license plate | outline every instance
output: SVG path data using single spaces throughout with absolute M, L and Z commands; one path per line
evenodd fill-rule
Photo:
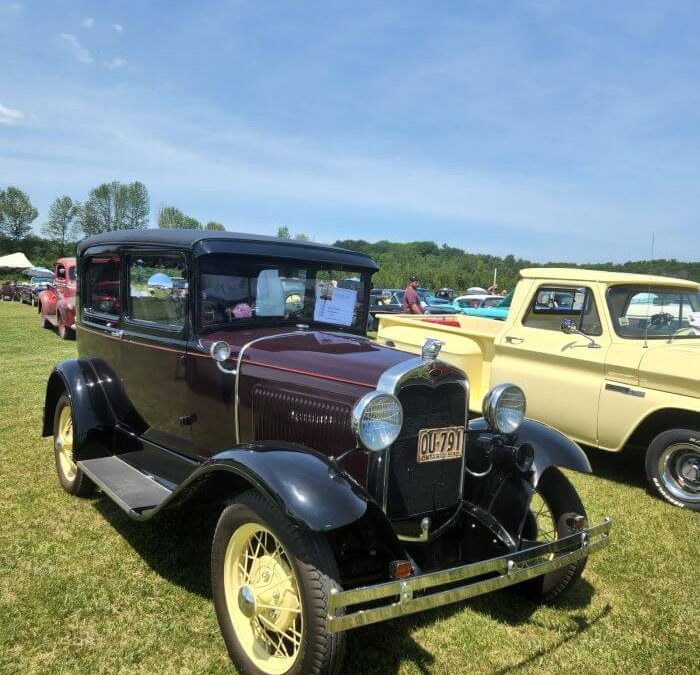
M 462 456 L 464 444 L 464 427 L 455 426 L 435 429 L 425 429 L 420 431 L 418 437 L 418 442 L 417 459 L 418 463 L 447 460 L 459 458 Z

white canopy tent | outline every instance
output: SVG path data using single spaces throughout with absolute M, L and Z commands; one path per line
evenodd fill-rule
M 26 269 L 32 267 L 33 265 L 27 258 L 24 253 L 18 252 L 0 257 L 0 268 Z

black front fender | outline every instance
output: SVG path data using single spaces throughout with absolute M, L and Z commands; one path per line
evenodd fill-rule
M 165 506 L 186 500 L 195 493 L 206 494 L 217 481 L 227 475 L 242 479 L 269 497 L 294 521 L 313 531 L 325 532 L 351 524 L 363 517 L 372 498 L 362 487 L 326 456 L 303 446 L 281 443 L 269 444 L 246 444 L 220 452 L 198 468 L 177 488 Z
M 592 469 L 589 460 L 579 445 L 557 430 L 542 423 L 529 419 L 525 419 L 518 431 L 507 439 L 508 445 L 519 446 L 527 442 L 534 450 L 534 459 L 532 467 L 532 485 L 536 486 L 543 473 L 552 466 L 570 469 L 584 473 L 591 473 Z M 488 426 L 484 418 L 477 418 L 470 421 L 468 426 L 470 435 L 488 431 Z

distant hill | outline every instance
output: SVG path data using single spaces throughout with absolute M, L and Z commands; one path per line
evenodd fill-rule
M 472 286 L 488 287 L 493 281 L 494 268 L 498 269 L 497 282 L 499 289 L 512 289 L 518 279 L 518 272 L 521 268 L 546 266 L 557 267 L 574 267 L 634 273 L 653 274 L 700 281 L 700 262 L 681 262 L 673 259 L 631 261 L 620 264 L 613 263 L 593 264 L 575 264 L 568 262 L 546 262 L 526 260 L 509 255 L 502 257 L 483 254 L 468 253 L 459 248 L 444 245 L 440 246 L 433 242 L 418 242 L 398 243 L 386 241 L 371 243 L 361 240 L 338 240 L 334 245 L 370 255 L 380 266 L 380 271 L 373 276 L 374 287 L 404 287 L 410 275 L 416 274 L 423 286 L 431 288 L 447 287 L 462 290 Z

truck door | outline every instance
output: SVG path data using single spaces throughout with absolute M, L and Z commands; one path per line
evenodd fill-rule
M 491 379 L 491 385 L 509 381 L 522 387 L 527 397 L 527 416 L 552 426 L 578 441 L 590 445 L 598 445 L 597 423 L 601 389 L 610 337 L 600 317 L 598 307 L 603 305 L 592 288 L 586 286 L 543 283 L 535 286 L 525 307 L 497 339 Z M 583 335 L 562 333 L 561 326 L 564 319 L 573 319 Z

